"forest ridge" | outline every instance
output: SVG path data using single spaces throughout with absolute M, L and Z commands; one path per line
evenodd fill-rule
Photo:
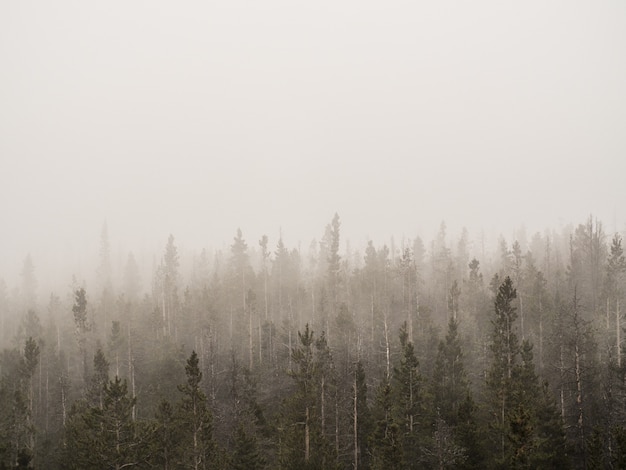
M 536 233 L 529 241 L 500 239 L 495 250 L 482 249 L 480 257 L 472 255 L 467 230 L 451 241 L 443 224 L 434 239 L 426 243 L 419 238 L 377 247 L 371 240 L 361 251 L 341 248 L 341 220 L 336 213 L 321 238 L 306 252 L 285 246 L 281 237 L 271 245 L 267 235 L 252 243 L 238 230 L 228 251 L 193 255 L 189 276 L 183 276 L 176 240 L 171 234 L 152 266 L 150 279 L 141 279 L 142 268 L 129 253 L 123 275 L 114 283 L 107 227 L 102 232 L 94 285 L 68 278 L 66 291 L 51 293 L 44 304 L 38 300 L 35 260 L 25 257 L 19 285 L 11 289 L 0 279 L 0 469 L 21 468 L 60 469 L 184 468 L 205 469 L 393 469 L 626 468 L 626 369 L 623 347 L 623 309 L 626 286 L 626 265 L 620 233 L 610 234 L 593 218 L 561 232 Z

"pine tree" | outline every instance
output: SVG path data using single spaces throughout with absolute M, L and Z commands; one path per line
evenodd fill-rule
M 409 340 L 405 321 L 400 330 L 401 357 L 399 367 L 394 368 L 394 391 L 396 398 L 396 421 L 400 429 L 402 438 L 402 460 L 404 468 L 419 468 L 420 430 L 425 429 L 427 426 L 423 403 L 422 379 L 419 369 L 419 363 L 415 353 L 413 343 Z
M 173 406 L 166 400 L 162 400 L 158 407 L 152 428 L 149 453 L 150 457 L 149 461 L 153 465 L 166 470 L 172 470 L 176 469 L 182 459 L 182 448 L 181 437 L 183 424 L 177 415 Z
M 89 406 L 83 401 L 76 402 L 73 406 L 66 430 L 65 440 L 66 444 L 65 453 L 65 460 L 70 464 L 70 468 L 78 469 L 101 469 L 105 468 L 118 469 L 138 466 L 145 457 L 146 449 L 138 438 L 139 433 L 131 418 L 134 404 L 136 399 L 128 396 L 126 381 L 116 378 L 108 382 L 103 387 L 103 406 Z
M 232 470 L 260 470 L 266 468 L 266 464 L 264 459 L 261 455 L 258 446 L 258 442 L 254 434 L 250 432 L 246 429 L 246 425 L 242 422 L 237 426 L 234 438 L 234 447 L 231 465 Z
M 487 385 L 491 400 L 491 414 L 492 424 L 489 438 L 494 449 L 498 449 L 495 460 L 502 465 L 506 465 L 510 458 L 507 436 L 508 425 L 507 418 L 512 409 L 511 400 L 511 385 L 514 366 L 519 351 L 519 347 L 514 328 L 514 323 L 517 316 L 512 303 L 516 296 L 516 291 L 513 287 L 511 279 L 507 276 L 498 289 L 495 304 L 495 316 L 493 320 L 493 329 L 491 350 L 493 355 L 492 365 L 488 373 Z
M 360 468 L 368 468 L 369 460 L 369 455 L 367 438 L 370 434 L 372 425 L 371 420 L 371 413 L 367 401 L 367 387 L 365 373 L 361 360 L 358 360 L 354 368 L 353 397 L 353 411 L 352 415 L 354 439 L 354 453 L 353 468 L 357 470 Z
M 199 358 L 194 350 L 187 361 L 185 369 L 188 382 L 178 387 L 183 396 L 180 406 L 179 416 L 184 425 L 181 429 L 181 440 L 183 460 L 181 465 L 185 468 L 190 468 L 197 470 L 208 468 L 212 459 L 216 457 L 216 451 L 212 436 L 213 426 L 212 414 L 207 405 L 206 397 L 200 386 L 202 374 L 199 368 Z
M 459 470 L 481 470 L 485 468 L 486 464 L 486 455 L 482 430 L 478 423 L 476 418 L 477 412 L 477 407 L 468 391 L 464 400 L 460 405 L 458 412 L 454 434 L 459 445 L 464 449 L 466 458 L 458 464 Z
M 299 345 L 293 349 L 291 356 L 293 364 L 293 368 L 289 373 L 295 384 L 295 391 L 286 404 L 285 425 L 289 431 L 287 435 L 287 451 L 285 457 L 285 462 L 288 468 L 316 468 L 320 466 L 328 465 L 335 460 L 330 454 L 327 439 L 323 436 L 321 422 L 322 410 L 317 406 L 319 393 L 319 400 L 322 400 L 320 384 L 317 382 L 319 375 L 317 368 L 314 345 L 315 345 L 314 335 L 307 324 L 303 333 L 298 331 Z M 320 401 L 320 408 L 324 402 Z
M 377 390 L 375 403 L 372 409 L 373 427 L 373 431 L 369 437 L 368 441 L 368 445 L 370 453 L 370 470 L 399 470 L 403 468 L 402 442 L 401 431 L 395 420 L 393 411 L 394 405 L 394 399 L 392 387 L 388 380 L 384 379 L 379 385 Z
M 87 381 L 88 370 L 87 367 L 87 339 L 86 334 L 89 330 L 89 326 L 87 322 L 87 300 L 85 288 L 80 288 L 74 292 L 75 298 L 74 304 L 72 308 L 76 329 L 76 335 L 80 353 L 82 357 L 83 367 L 83 379 Z
M 448 331 L 445 340 L 440 341 L 433 376 L 433 392 L 434 404 L 442 419 L 450 426 L 455 426 L 458 415 L 459 409 L 469 391 L 469 386 L 465 371 L 461 346 L 458 334 L 458 324 L 455 318 L 451 315 L 448 325 Z

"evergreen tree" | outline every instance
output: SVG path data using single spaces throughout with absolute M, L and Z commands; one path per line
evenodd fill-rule
M 266 468 L 265 460 L 261 455 L 258 446 L 258 442 L 254 434 L 248 431 L 245 424 L 242 421 L 237 427 L 235 432 L 234 445 L 231 467 L 234 470 L 260 470 Z
M 516 297 L 516 291 L 508 275 L 498 289 L 495 304 L 495 316 L 492 322 L 493 328 L 491 349 L 493 356 L 492 364 L 488 374 L 487 386 L 491 402 L 491 428 L 489 436 L 493 449 L 498 451 L 493 460 L 505 467 L 510 461 L 510 447 L 507 440 L 508 422 L 508 416 L 513 408 L 511 402 L 511 387 L 513 371 L 519 348 L 517 337 L 514 328 L 514 323 L 517 317 L 515 307 L 511 304 Z
M 456 425 L 454 434 L 458 443 L 465 450 L 465 459 L 457 465 L 460 470 L 480 470 L 485 468 L 486 464 L 486 455 L 482 430 L 478 423 L 476 418 L 477 412 L 477 407 L 468 391 L 464 400 L 460 405 L 456 421 Z
M 354 370 L 353 397 L 353 412 L 352 417 L 353 421 L 354 443 L 354 456 L 353 466 L 355 470 L 362 468 L 368 468 L 369 462 L 368 437 L 371 431 L 372 426 L 371 419 L 371 413 L 367 401 L 367 388 L 365 372 L 361 360 L 356 363 Z
M 395 420 L 393 411 L 394 407 L 394 399 L 392 387 L 388 380 L 384 379 L 379 385 L 377 390 L 375 403 L 372 409 L 373 427 L 373 431 L 369 437 L 368 441 L 368 445 L 370 453 L 370 470 L 399 470 L 403 468 L 402 439 L 400 428 Z
M 419 468 L 420 431 L 427 428 L 427 421 L 423 404 L 422 378 L 419 369 L 419 363 L 415 353 L 413 343 L 409 340 L 405 321 L 400 330 L 401 357 L 399 367 L 394 368 L 394 392 L 396 399 L 396 420 L 401 433 L 402 464 L 404 469 Z
M 158 407 L 152 427 L 149 453 L 150 457 L 149 461 L 152 465 L 165 470 L 175 470 L 182 460 L 182 437 L 183 423 L 176 414 L 174 407 L 166 400 L 162 400 Z
M 469 387 L 465 371 L 461 346 L 458 334 L 458 324 L 455 318 L 451 315 L 448 325 L 448 331 L 445 340 L 440 341 L 433 376 L 433 392 L 434 404 L 442 419 L 450 426 L 455 426 L 460 407 L 469 392 Z
M 85 289 L 81 287 L 74 292 L 75 300 L 72 308 L 76 329 L 76 336 L 79 348 L 79 351 L 82 357 L 83 375 L 83 380 L 87 381 L 88 372 L 87 365 L 87 337 L 86 335 L 90 328 L 87 321 L 87 298 Z
M 139 466 L 145 457 L 146 448 L 138 438 L 139 433 L 132 419 L 132 409 L 136 399 L 128 396 L 126 381 L 116 378 L 106 383 L 103 390 L 103 406 L 89 406 L 84 402 L 76 402 L 73 407 L 66 430 L 66 437 L 65 460 L 70 464 L 68 468 L 83 469 L 102 469 L 106 468 L 117 469 Z
M 286 451 L 283 463 L 289 468 L 331 468 L 335 461 L 336 457 L 333 453 L 327 438 L 322 434 L 321 418 L 322 412 L 320 408 L 322 404 L 321 400 L 322 396 L 319 378 L 319 361 L 316 356 L 314 347 L 315 343 L 314 336 L 307 323 L 304 332 L 298 332 L 299 344 L 292 352 L 292 361 L 294 367 L 289 373 L 295 383 L 295 391 L 286 404 L 285 425 L 289 431 L 286 436 Z
M 212 414 L 207 405 L 206 397 L 200 386 L 202 374 L 199 368 L 199 358 L 194 350 L 187 361 L 185 369 L 188 382 L 178 387 L 183 396 L 180 406 L 179 416 L 183 424 L 180 430 L 181 434 L 182 456 L 182 467 L 197 470 L 210 468 L 211 460 L 216 458 L 216 449 L 212 438 L 213 426 Z

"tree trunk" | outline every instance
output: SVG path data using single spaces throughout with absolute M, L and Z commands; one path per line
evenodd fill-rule
M 353 466 L 354 470 L 358 470 L 358 458 L 359 454 L 358 437 L 358 398 L 357 377 L 356 370 L 355 368 L 353 385 L 354 389 L 354 394 L 353 417 L 353 429 L 354 439 L 353 443 L 354 447 L 354 462 Z
M 619 299 L 616 299 L 616 345 L 617 365 L 619 369 L 621 366 L 621 325 L 620 304 Z
M 131 335 L 130 320 L 128 326 L 128 361 L 129 377 L 131 385 L 132 396 L 133 398 L 136 396 L 135 383 L 135 376 L 133 363 L 132 350 L 132 339 Z M 134 422 L 136 419 L 136 406 L 133 402 L 132 409 L 132 421 Z
M 385 341 L 386 363 L 386 377 L 388 381 L 390 377 L 390 350 L 389 335 L 388 326 L 387 315 L 385 312 L 384 319 L 384 331 Z
M 310 431 L 309 427 L 310 425 L 309 420 L 310 416 L 309 412 L 309 408 L 307 405 L 305 415 L 305 444 L 304 442 L 305 450 L 305 462 L 308 463 L 310 458 Z
M 325 432 L 325 377 L 322 373 L 321 380 L 321 387 L 320 408 L 321 430 L 322 436 L 324 436 Z

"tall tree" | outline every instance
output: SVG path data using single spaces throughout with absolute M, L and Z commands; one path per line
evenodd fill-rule
M 400 329 L 400 338 L 401 354 L 399 366 L 394 369 L 394 387 L 396 399 L 396 420 L 401 431 L 402 439 L 401 443 L 403 468 L 419 468 L 420 452 L 420 431 L 428 427 L 423 400 L 423 393 L 422 377 L 419 371 L 419 362 L 415 354 L 413 343 L 409 340 L 406 321 Z
M 340 299 L 339 294 L 340 290 L 339 281 L 340 283 L 341 260 L 341 256 L 339 255 L 340 229 L 341 224 L 339 216 L 336 212 L 326 231 L 326 242 L 328 250 L 327 255 L 327 274 L 328 296 L 330 309 L 329 313 L 332 319 L 337 315 Z M 323 329 L 329 334 L 329 326 L 327 321 Z
M 108 468 L 116 470 L 138 467 L 146 457 L 146 446 L 143 440 L 139 437 L 142 433 L 137 429 L 131 418 L 133 405 L 136 399 L 128 396 L 126 381 L 116 378 L 104 384 L 103 391 L 103 406 L 75 406 L 66 431 L 66 459 L 71 469 L 101 469 Z
M 85 289 L 81 287 L 74 292 L 74 304 L 72 308 L 76 330 L 76 335 L 80 354 L 82 357 L 82 366 L 83 380 L 87 380 L 88 373 L 87 356 L 87 333 L 90 329 L 87 317 L 87 298 Z
M 450 426 L 456 426 L 459 411 L 469 392 L 469 386 L 465 370 L 462 350 L 458 333 L 458 323 L 454 317 L 450 317 L 446 338 L 439 343 L 433 379 L 433 396 L 435 406 L 441 418 Z
M 373 430 L 368 439 L 368 445 L 370 453 L 370 466 L 371 470 L 399 470 L 403 468 L 402 441 L 402 432 L 395 418 L 394 407 L 394 395 L 392 387 L 389 381 L 385 377 L 379 385 L 377 389 L 375 402 L 372 408 Z
M 183 459 L 182 467 L 197 470 L 210 468 L 212 459 L 216 459 L 216 451 L 212 436 L 213 430 L 213 416 L 207 405 L 207 399 L 200 386 L 202 375 L 199 366 L 199 358 L 194 350 L 186 363 L 185 369 L 187 380 L 185 384 L 180 385 L 179 389 L 183 396 L 180 408 L 180 417 L 185 424 L 181 429 L 181 441 L 184 449 L 182 455 Z
M 615 315 L 615 357 L 617 362 L 617 366 L 621 368 L 622 358 L 622 325 L 621 302 L 623 297 L 626 268 L 626 259 L 623 252 L 621 235 L 615 233 L 610 249 L 610 255 L 607 262 L 606 284 L 607 322 L 607 326 L 611 323 L 609 319 L 611 307 L 614 311 Z
M 507 439 L 508 416 L 511 411 L 511 384 L 516 359 L 519 353 L 519 343 L 515 332 L 516 308 L 511 304 L 516 297 L 516 291 L 510 278 L 507 276 L 499 288 L 495 301 L 495 315 L 492 321 L 493 327 L 491 351 L 492 351 L 492 364 L 488 374 L 487 385 L 492 405 L 491 410 L 492 425 L 490 435 L 491 443 L 497 451 L 497 459 L 503 466 L 509 457 L 509 444 Z

